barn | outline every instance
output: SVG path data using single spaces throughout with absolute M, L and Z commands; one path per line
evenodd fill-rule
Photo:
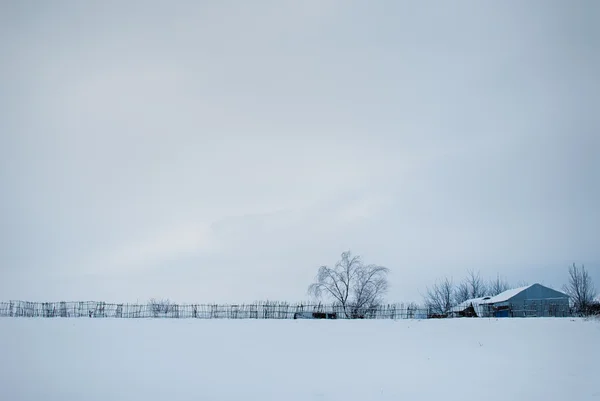
M 563 293 L 537 283 L 532 285 L 517 288 L 509 290 L 492 297 L 479 298 L 466 301 L 453 310 L 453 315 L 464 316 L 493 317 L 563 317 L 569 315 L 569 296 Z

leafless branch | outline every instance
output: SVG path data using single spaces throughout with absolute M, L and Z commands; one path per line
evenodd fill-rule
M 486 285 L 479 272 L 476 272 L 472 270 L 469 270 L 467 276 L 466 281 L 468 285 L 469 289 L 469 295 L 471 299 L 478 298 L 482 297 L 486 295 Z
M 471 299 L 469 287 L 466 281 L 462 281 L 457 287 L 455 293 L 455 300 L 456 304 L 459 304 Z
M 487 287 L 488 291 L 487 290 L 487 295 L 492 296 L 498 295 L 499 294 L 510 289 L 511 289 L 511 287 L 507 281 L 501 278 L 499 274 L 498 274 L 496 278 L 490 281 Z
M 431 288 L 427 288 L 427 293 L 425 297 L 425 302 L 430 314 L 447 315 L 454 305 L 454 287 L 451 279 L 445 278 L 445 279 L 437 283 Z
M 168 315 L 172 310 L 174 305 L 169 299 L 165 299 L 159 300 L 153 298 L 148 301 L 148 305 L 154 317 L 157 317 L 161 315 Z
M 341 306 L 347 317 L 354 317 L 363 315 L 367 310 L 379 306 L 388 288 L 387 275 L 390 269 L 377 265 L 365 265 L 359 256 L 353 256 L 350 251 L 342 252 L 340 259 L 333 268 L 326 266 L 320 266 L 314 283 L 308 287 L 308 293 L 317 298 L 324 296 L 328 297 Z
M 576 310 L 581 313 L 586 313 L 593 302 L 596 295 L 596 289 L 588 272 L 583 265 L 579 269 L 574 263 L 569 269 L 569 280 L 568 284 L 564 286 L 565 293 L 570 296 L 571 299 Z

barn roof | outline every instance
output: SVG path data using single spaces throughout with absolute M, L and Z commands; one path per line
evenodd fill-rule
M 476 298 L 467 300 L 457 305 L 453 309 L 453 311 L 461 311 L 471 306 L 477 307 L 477 306 L 485 304 L 492 304 L 497 303 L 504 302 L 508 300 L 531 287 L 533 285 L 527 285 L 529 286 L 520 287 L 508 290 L 501 293 L 495 296 L 491 297 L 488 296 L 484 297 Z
M 484 302 L 484 300 L 489 299 L 489 297 L 480 297 L 482 298 L 478 298 L 470 299 L 459 304 L 454 307 L 453 310 L 458 311 L 462 311 L 468 308 L 473 305 L 478 305 Z
M 533 286 L 534 285 L 527 285 L 529 286 L 520 287 L 508 290 L 488 299 L 488 300 L 484 301 L 484 303 L 497 303 L 504 302 L 510 299 Z

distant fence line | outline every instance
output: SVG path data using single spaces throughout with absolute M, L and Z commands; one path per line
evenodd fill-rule
M 71 318 L 78 317 L 101 318 L 184 318 L 207 319 L 294 319 L 298 318 L 373 319 L 418 319 L 464 317 L 563 317 L 579 315 L 567 305 L 556 305 L 552 302 L 540 301 L 528 301 L 520 305 L 513 305 L 508 308 L 478 307 L 476 311 L 473 307 L 460 310 L 455 308 L 446 313 L 438 313 L 431 309 L 411 303 L 388 304 L 352 311 L 339 305 L 325 304 L 273 302 L 261 302 L 249 304 L 178 304 L 165 300 L 152 300 L 145 304 L 110 303 L 93 301 L 77 302 L 39 302 L 17 301 L 0 302 L 0 317 L 36 317 L 53 318 L 58 317 Z M 600 311 L 590 311 L 587 315 L 600 313 Z
M 389 304 L 363 310 L 358 313 L 350 313 L 342 307 L 337 305 L 313 304 L 295 304 L 271 302 L 248 304 L 229 304 L 225 305 L 211 304 L 186 304 L 164 303 L 130 304 L 123 303 L 119 304 L 92 301 L 80 302 L 42 302 L 10 301 L 0 303 L 0 317 L 43 317 L 47 318 L 60 317 L 69 318 L 78 317 L 101 318 L 186 318 L 209 319 L 290 319 L 306 317 L 314 313 L 329 315 L 334 314 L 337 319 L 361 318 L 366 319 L 424 319 L 428 317 L 428 310 L 411 304 Z

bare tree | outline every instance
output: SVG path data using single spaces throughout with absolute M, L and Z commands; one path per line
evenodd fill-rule
M 318 298 L 324 295 L 332 300 L 341 307 L 347 318 L 361 317 L 367 311 L 380 305 L 388 288 L 387 275 L 390 269 L 375 264 L 365 265 L 362 261 L 360 256 L 353 256 L 349 250 L 341 254 L 341 258 L 334 267 L 320 266 L 314 283 L 309 286 L 308 293 Z
M 462 281 L 457 287 L 455 293 L 455 300 L 456 304 L 460 304 L 470 299 L 471 299 L 469 286 L 466 281 Z
M 487 291 L 485 283 L 481 276 L 479 272 L 476 272 L 470 269 L 467 274 L 466 282 L 469 288 L 469 294 L 471 299 L 475 298 L 479 298 L 485 296 Z
M 490 280 L 490 281 L 487 287 L 487 295 L 492 296 L 498 295 L 499 294 L 510 289 L 512 289 L 511 288 L 508 282 L 504 279 L 500 278 L 499 273 L 496 278 L 497 279 Z
M 425 297 L 425 304 L 430 314 L 446 316 L 454 305 L 453 301 L 454 291 L 454 287 L 451 279 L 445 278 L 445 279 L 437 283 L 431 288 L 427 288 L 427 293 Z
M 596 291 L 591 278 L 588 272 L 583 265 L 579 268 L 574 264 L 569 269 L 569 280 L 568 284 L 564 286 L 565 293 L 570 296 L 576 310 L 585 313 L 593 302 L 596 295 Z
M 165 299 L 159 300 L 153 298 L 148 301 L 148 305 L 154 317 L 158 317 L 160 315 L 168 315 L 172 310 L 174 306 L 169 299 Z
M 482 297 L 486 295 L 487 289 L 484 281 L 481 277 L 480 273 L 472 270 L 467 270 L 467 277 L 457 286 L 454 298 L 456 303 L 459 304 L 466 301 L 470 299 L 478 298 Z

